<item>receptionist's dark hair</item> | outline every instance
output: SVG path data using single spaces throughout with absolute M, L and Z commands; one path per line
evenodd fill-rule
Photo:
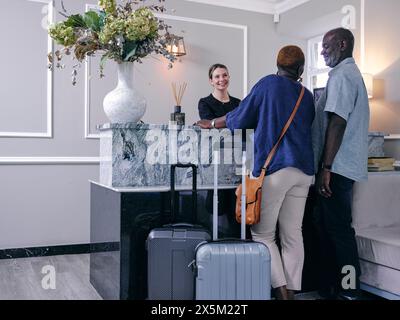
M 217 63 L 217 64 L 212 65 L 209 69 L 209 74 L 208 72 L 209 78 L 210 79 L 212 79 L 213 72 L 218 68 L 226 69 L 228 72 L 228 68 L 225 65 Z

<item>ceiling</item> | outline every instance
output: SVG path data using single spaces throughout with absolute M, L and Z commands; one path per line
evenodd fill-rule
M 279 14 L 289 10 L 309 1 L 310 0 L 185 0 L 188 1 L 195 2 L 226 7 L 258 12 L 262 13 L 273 14 Z

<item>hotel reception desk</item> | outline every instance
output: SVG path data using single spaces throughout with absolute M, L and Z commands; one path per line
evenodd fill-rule
M 90 255 L 90 282 L 104 299 L 136 299 L 141 300 L 147 298 L 147 264 L 146 239 L 152 229 L 171 223 L 171 212 L 170 171 L 171 163 L 184 162 L 196 163 L 198 167 L 197 180 L 198 198 L 197 203 L 198 210 L 196 218 L 193 211 L 191 195 L 192 169 L 178 168 L 176 174 L 178 213 L 174 221 L 200 224 L 211 231 L 211 220 L 210 203 L 206 201 L 207 195 L 213 188 L 213 167 L 210 163 L 212 151 L 211 142 L 212 138 L 202 135 L 203 131 L 198 128 L 157 125 L 112 124 L 100 127 L 100 182 L 90 182 L 91 245 L 105 250 L 94 250 Z M 234 195 L 234 191 L 241 179 L 240 175 L 236 175 L 237 165 L 233 153 L 237 151 L 237 159 L 241 159 L 241 141 L 227 151 L 224 145 L 220 144 L 220 135 L 230 136 L 229 132 L 216 131 L 217 137 L 216 143 L 221 149 L 221 157 L 225 164 L 219 164 L 219 189 Z M 234 221 L 234 207 L 225 219 L 225 230 L 230 230 L 222 236 L 240 236 L 240 225 Z M 232 160 L 225 158 L 232 153 Z
M 202 135 L 202 129 L 191 127 L 173 127 L 162 125 L 111 124 L 101 127 L 100 154 L 100 182 L 90 182 L 91 243 L 96 249 L 90 255 L 90 282 L 104 299 L 133 299 L 142 300 L 147 298 L 147 264 L 146 239 L 152 229 L 171 223 L 170 162 L 194 162 L 198 164 L 197 183 L 198 192 L 197 217 L 193 214 L 190 189 L 192 181 L 191 169 L 177 169 L 176 179 L 179 196 L 179 212 L 174 222 L 189 222 L 199 224 L 211 231 L 211 215 L 209 197 L 213 187 L 213 166 L 203 160 L 209 160 L 212 148 L 209 142 L 211 138 Z M 315 256 L 317 240 L 312 225 L 312 214 L 315 200 L 311 191 L 307 204 L 303 225 L 303 234 L 306 253 L 306 258 L 303 273 L 303 289 L 307 291 L 316 289 L 315 277 L 317 266 Z M 233 194 L 242 177 L 237 175 L 239 164 L 235 159 L 241 159 L 242 145 L 235 138 L 231 149 L 221 145 L 218 138 L 212 143 L 220 147 L 220 156 L 224 163 L 219 166 L 219 189 L 224 189 Z M 240 237 L 240 225 L 235 222 L 234 210 L 227 210 L 224 221 L 225 227 L 221 222 L 220 237 Z M 383 134 L 371 135 L 370 150 L 376 156 L 381 155 Z M 229 136 L 228 132 L 215 131 L 221 135 Z M 233 161 L 226 159 L 231 152 Z M 159 268 L 164 267 L 161 260 Z

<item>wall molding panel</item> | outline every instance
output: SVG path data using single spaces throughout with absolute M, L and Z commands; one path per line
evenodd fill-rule
M 301 5 L 304 4 L 310 0 L 287 0 L 276 4 L 275 5 L 274 10 L 274 14 L 278 14 L 278 15 L 295 8 L 296 7 Z
M 217 21 L 202 19 L 193 18 L 163 14 L 157 14 L 157 18 L 158 17 L 171 20 L 188 22 L 193 23 L 210 25 L 228 28 L 232 28 L 242 30 L 243 34 L 243 97 L 247 96 L 248 92 L 248 29 L 247 25 L 243 25 L 228 23 Z
M 84 85 L 85 83 L 84 96 L 85 101 L 84 104 L 85 122 L 84 131 L 85 129 L 84 135 L 85 139 L 100 139 L 100 134 L 98 133 L 91 133 L 90 130 L 90 93 L 91 89 L 90 80 L 91 58 L 87 57 L 85 61 L 85 76 Z M 86 12 L 90 10 L 99 10 L 100 8 L 99 6 L 91 4 L 86 4 L 85 9 Z
M 10 131 L 8 132 L 4 132 L 0 131 L 0 137 L 8 137 L 31 138 L 53 138 L 53 71 L 49 69 L 47 71 L 47 95 L 46 99 L 47 103 L 46 114 L 46 132 L 28 132 L 18 131 L 14 132 Z M 48 19 L 48 23 L 50 24 L 54 23 L 54 0 L 26 0 L 26 1 L 38 3 L 47 4 L 42 11 L 42 13 L 47 13 Z M 47 34 L 47 50 L 49 53 L 54 51 L 54 45 L 51 37 Z M 47 56 L 42 58 L 47 60 Z
M 275 15 L 276 14 L 280 14 L 292 9 L 310 0 L 245 0 L 247 1 L 239 0 L 186 0 L 186 1 L 218 6 L 221 6 L 230 8 L 243 10 Z
M 85 61 L 85 91 L 84 95 L 85 99 L 84 108 L 85 116 L 84 114 L 85 122 L 85 130 L 84 135 L 85 139 L 100 139 L 100 134 L 98 133 L 91 133 L 90 130 L 90 93 L 91 89 L 90 82 L 90 78 L 91 58 L 87 57 Z
M 181 21 L 191 23 L 203 24 L 215 26 L 220 27 L 238 29 L 243 32 L 243 87 L 242 91 L 243 93 L 243 97 L 247 96 L 248 92 L 248 29 L 246 25 L 242 25 L 209 20 L 186 17 L 182 16 L 178 16 L 163 14 L 155 14 L 159 18 L 170 20 Z M 84 135 L 86 139 L 99 139 L 101 134 L 95 134 L 90 132 L 90 92 L 91 94 L 90 75 L 91 60 L 89 56 L 85 63 L 85 101 L 84 105 L 85 113 L 85 131 Z M 95 10 L 99 8 L 97 5 L 86 4 L 86 11 L 93 9 Z
M 86 165 L 96 165 L 100 164 L 100 157 L 0 157 L 0 165 Z

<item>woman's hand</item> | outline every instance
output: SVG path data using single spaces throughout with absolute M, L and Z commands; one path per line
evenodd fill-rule
M 211 126 L 211 121 L 209 120 L 201 120 L 199 121 L 195 124 L 203 129 L 209 129 L 213 128 Z

